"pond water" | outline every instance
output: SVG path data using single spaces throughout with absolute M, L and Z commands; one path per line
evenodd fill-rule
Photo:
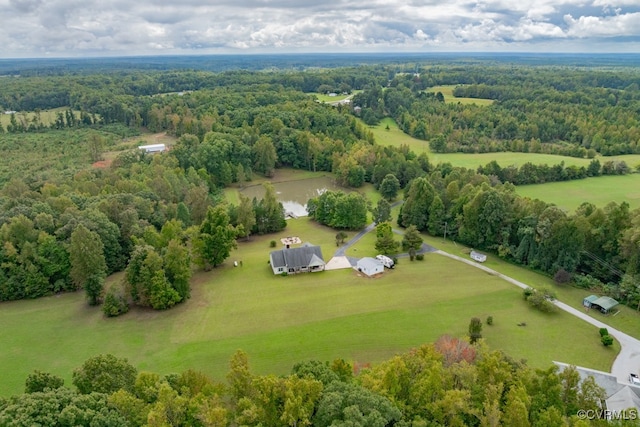
M 305 179 L 274 183 L 273 184 L 279 202 L 281 202 L 286 212 L 290 212 L 297 216 L 307 216 L 306 204 L 309 199 L 316 197 L 328 190 L 335 191 L 349 191 L 335 184 L 333 178 L 329 177 L 318 177 Z M 261 185 L 252 185 L 240 191 L 251 199 L 255 197 L 259 200 L 264 197 L 264 187 Z

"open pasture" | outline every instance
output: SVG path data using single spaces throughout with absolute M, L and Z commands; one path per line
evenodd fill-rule
M 33 112 L 26 112 L 20 111 L 15 113 L 15 118 L 18 123 L 22 123 L 27 127 L 34 119 L 39 114 L 39 121 L 46 126 L 54 124 L 59 112 L 64 114 L 69 108 L 67 107 L 61 107 L 53 109 L 40 111 L 39 113 Z M 2 111 L 0 113 L 0 124 L 6 129 L 10 122 L 11 118 L 11 114 L 3 114 L 6 112 Z M 75 110 L 74 113 L 78 118 L 80 114 L 80 111 Z
M 576 309 L 585 310 L 582 304 L 583 298 L 595 292 L 569 285 L 558 285 L 548 276 L 501 259 L 493 254 L 488 254 L 487 260 L 483 265 L 536 288 L 546 287 L 554 290 L 559 300 Z M 640 313 L 632 308 L 622 305 L 615 307 L 619 311 L 614 315 L 604 315 L 596 310 L 585 312 L 591 317 L 604 322 L 621 331 L 636 338 L 640 337 Z M 436 237 L 423 234 L 426 243 L 452 254 L 463 257 L 467 257 L 471 249 L 461 244 L 448 240 L 444 240 L 442 236 Z
M 546 202 L 553 203 L 571 213 L 585 201 L 592 203 L 598 207 L 602 207 L 611 202 L 621 203 L 626 201 L 632 209 L 640 208 L 640 173 L 620 176 L 605 176 L 580 180 L 521 186 L 515 187 L 518 195 L 542 200 Z
M 435 93 L 440 92 L 444 95 L 445 102 L 450 103 L 460 103 L 466 105 L 470 104 L 474 104 L 480 106 L 487 106 L 493 104 L 494 101 L 490 99 L 474 98 L 455 97 L 453 94 L 453 90 L 455 89 L 456 85 L 444 85 L 442 86 L 435 86 L 428 89 L 428 92 L 432 92 Z
M 238 349 L 246 350 L 254 371 L 261 373 L 287 373 L 295 362 L 310 359 L 329 360 L 341 358 L 360 363 L 376 362 L 423 343 L 435 341 L 442 334 L 465 336 L 470 317 L 494 316 L 494 326 L 484 326 L 483 333 L 490 347 L 504 350 L 514 358 L 526 358 L 533 367 L 546 367 L 553 359 L 608 370 L 617 350 L 602 347 L 594 328 L 563 313 L 546 315 L 530 308 L 523 301 L 520 290 L 496 277 L 436 254 L 428 255 L 423 262 L 401 261 L 398 268 L 376 279 L 365 279 L 351 269 L 284 277 L 274 276 L 267 263 L 270 241 L 294 235 L 320 246 L 327 261 L 335 249 L 334 232 L 305 218 L 290 221 L 286 230 L 276 235 L 254 237 L 248 242 L 241 242 L 224 265 L 209 272 L 198 272 L 193 279 L 191 299 L 172 310 L 163 312 L 135 309 L 119 318 L 105 319 L 100 309 L 87 306 L 81 293 L 1 304 L 0 359 L 4 377 L 0 385 L 0 396 L 21 392 L 27 374 L 37 368 L 63 377 L 69 385 L 72 370 L 94 354 L 109 353 L 128 358 L 138 369 L 167 373 L 193 368 L 222 380 L 228 369 L 228 359 Z M 242 267 L 233 267 L 233 260 L 243 260 Z M 527 327 L 516 326 L 524 321 Z
M 475 169 L 479 166 L 483 166 L 494 160 L 502 167 L 513 165 L 520 166 L 525 163 L 556 165 L 564 162 L 565 166 L 588 166 L 592 159 L 538 153 L 504 152 L 482 153 L 435 153 L 430 150 L 428 141 L 417 139 L 405 134 L 398 126 L 392 118 L 385 118 L 377 126 L 370 126 L 369 130 L 373 132 L 376 142 L 381 145 L 398 147 L 402 145 L 406 145 L 417 154 L 426 153 L 433 164 L 449 162 L 454 166 Z M 595 157 L 603 164 L 608 161 L 625 161 L 629 167 L 634 168 L 640 164 L 640 155 L 621 155 L 617 156 L 599 156 Z
M 609 176 L 562 182 L 522 186 L 517 187 L 518 194 L 556 204 L 568 211 L 572 211 L 585 201 L 601 206 L 613 201 L 620 203 L 626 200 L 632 208 L 640 207 L 640 173 L 621 176 Z M 577 165 L 587 167 L 592 159 L 588 159 L 548 154 L 509 152 L 485 153 L 468 154 L 464 153 L 432 153 L 429 149 L 428 142 L 416 139 L 402 132 L 392 118 L 386 118 L 376 126 L 370 127 L 378 144 L 396 146 L 406 145 L 417 154 L 427 153 L 431 162 L 435 164 L 448 162 L 454 166 L 475 169 L 494 160 L 503 168 L 512 165 L 518 167 L 525 163 L 555 165 L 564 162 L 565 166 Z M 629 167 L 635 169 L 640 163 L 640 155 L 596 156 L 602 165 L 608 161 L 625 161 Z

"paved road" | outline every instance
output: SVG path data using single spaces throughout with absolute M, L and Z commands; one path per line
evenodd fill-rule
M 341 256 L 345 256 L 345 251 L 351 247 L 365 235 L 371 231 L 375 228 L 375 223 L 372 223 L 359 232 L 351 239 L 338 248 L 336 252 L 334 253 L 334 257 Z
M 633 372 L 638 373 L 640 366 L 640 340 L 637 339 L 606 324 L 592 317 L 585 313 L 559 301 L 554 301 L 554 304 L 559 308 L 593 325 L 598 328 L 607 328 L 610 335 L 614 337 L 621 345 L 621 349 L 612 366 L 611 373 L 616 376 L 619 382 L 624 383 L 628 382 L 629 373 Z M 487 272 L 513 284 L 523 289 L 525 289 L 530 286 L 524 283 L 470 260 L 438 250 L 436 253 L 460 261 Z
M 337 249 L 333 256 L 338 257 L 346 256 L 345 252 L 365 235 L 370 232 L 374 230 L 376 225 L 375 223 L 371 223 L 352 238 Z M 426 253 L 438 251 L 436 248 L 425 243 L 423 243 L 421 247 L 416 253 Z M 352 266 L 355 266 L 359 258 L 355 257 L 346 257 L 350 262 Z M 397 258 L 409 257 L 408 253 L 397 254 Z M 393 229 L 392 231 L 397 234 L 402 235 L 405 233 L 397 229 Z

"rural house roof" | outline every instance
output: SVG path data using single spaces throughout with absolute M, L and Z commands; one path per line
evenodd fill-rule
M 597 305 L 602 308 L 606 310 L 608 310 L 618 305 L 619 303 L 614 299 L 610 297 L 606 296 L 603 296 L 593 301 L 592 300 L 592 304 Z
M 582 367 L 574 366 L 580 376 L 581 380 L 583 380 L 590 376 L 593 377 L 597 385 L 603 388 L 606 396 L 605 400 L 606 404 L 606 409 L 617 412 L 621 412 L 626 409 L 633 408 L 640 409 L 640 388 L 629 384 L 620 383 L 617 378 L 613 374 Z M 571 365 L 555 361 L 553 363 L 557 365 L 561 371 L 569 367 Z
M 316 265 L 325 265 L 320 247 L 309 244 L 306 244 L 297 248 L 287 248 L 270 253 L 272 261 L 273 267 L 280 267 L 297 268 Z

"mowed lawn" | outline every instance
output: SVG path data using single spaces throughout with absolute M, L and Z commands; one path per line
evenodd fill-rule
M 553 203 L 569 212 L 574 212 L 583 202 L 587 201 L 597 206 L 602 207 L 611 202 L 621 203 L 626 201 L 632 209 L 640 208 L 640 173 L 621 176 L 608 176 L 570 181 L 521 186 L 515 187 L 518 195 L 542 200 L 546 202 Z
M 397 268 L 374 280 L 361 277 L 353 269 L 284 277 L 274 277 L 267 262 L 271 240 L 296 235 L 307 241 L 320 245 L 327 261 L 335 250 L 334 231 L 303 218 L 289 222 L 286 230 L 278 235 L 256 237 L 241 243 L 224 265 L 210 272 L 199 272 L 193 277 L 192 299 L 166 312 L 135 309 L 121 318 L 105 319 L 99 308 L 88 308 L 81 293 L 0 304 L 0 364 L 2 371 L 0 394 L 4 396 L 22 391 L 26 376 L 36 368 L 64 377 L 69 385 L 72 371 L 88 358 L 101 353 L 110 353 L 126 358 L 141 370 L 149 370 L 165 374 L 191 368 L 203 371 L 223 381 L 232 354 L 238 349 L 246 350 L 255 373 L 288 373 L 295 362 L 312 359 L 327 360 L 341 358 L 360 363 L 377 362 L 421 344 L 434 341 L 443 334 L 465 337 L 470 318 L 493 316 L 494 326 L 484 326 L 483 334 L 491 348 L 502 349 L 516 359 L 526 358 L 533 367 L 547 367 L 553 359 L 608 371 L 619 347 L 607 349 L 602 346 L 596 329 L 564 313 L 546 315 L 527 307 L 519 289 L 491 275 L 436 254 L 429 254 L 423 262 L 401 261 Z M 235 260 L 242 261 L 242 266 L 232 267 Z

